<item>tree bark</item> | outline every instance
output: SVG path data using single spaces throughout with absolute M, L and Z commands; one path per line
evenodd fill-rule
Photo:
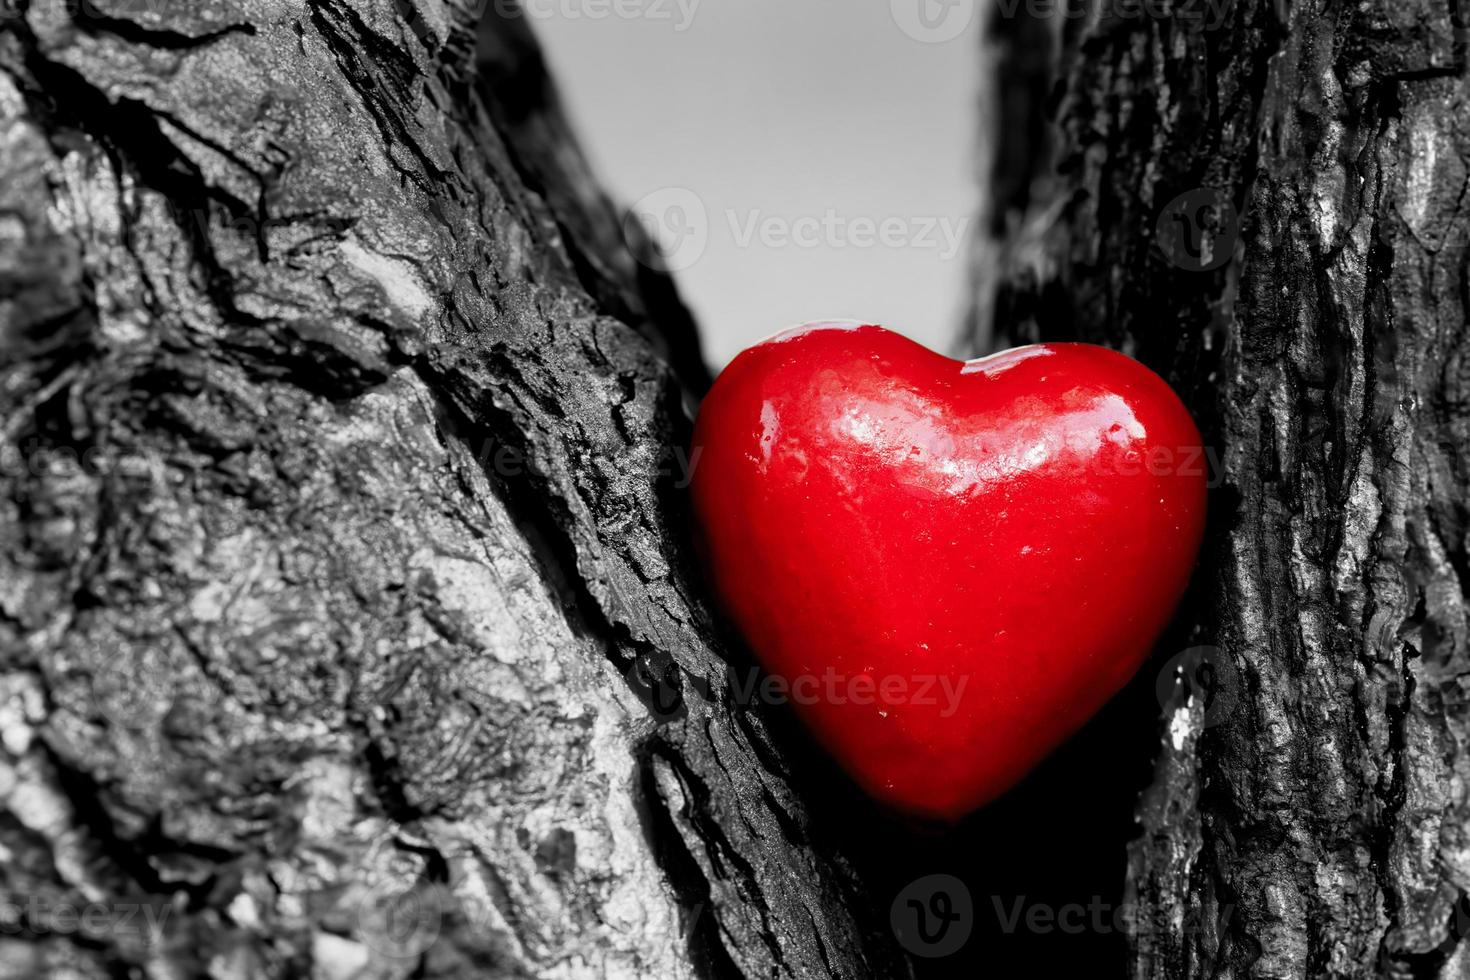
M 1470 217 L 1462 206 L 1469 168 L 1464 4 L 1407 0 L 1136 4 L 1091 0 L 1049 17 L 1003 2 L 991 13 L 986 79 L 998 89 L 985 124 L 992 138 L 1021 143 L 989 156 L 989 234 L 977 272 L 973 349 L 1044 338 L 1090 340 L 1122 347 L 1164 373 L 1188 400 L 1220 462 L 1206 551 L 1176 639 L 1212 649 L 1213 690 L 1180 682 L 1164 716 L 1154 782 L 1138 806 L 1142 833 L 1129 849 L 1129 896 L 1140 906 L 1130 939 L 1135 977 L 1470 977 L 1469 704 L 1466 697 L 1470 417 L 1466 264 Z
M 851 977 L 906 974 L 844 861 L 814 835 L 760 707 L 733 703 L 722 646 L 690 572 L 679 491 L 689 396 L 708 382 L 691 323 L 667 281 L 638 263 L 572 141 L 523 18 L 499 4 L 485 16 L 476 70 L 476 7 L 470 0 L 237 0 L 232 4 L 17 0 L 0 11 L 0 672 L 0 970 L 4 976 Z

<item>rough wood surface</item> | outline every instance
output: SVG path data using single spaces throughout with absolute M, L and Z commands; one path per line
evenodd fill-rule
M 1036 338 L 1099 340 L 1131 351 L 1170 377 L 1191 403 L 1221 461 L 1208 551 L 1184 619 L 1192 642 L 1219 647 L 1221 712 L 1182 694 L 1163 719 L 1156 779 L 1140 804 L 1141 835 L 1130 850 L 1129 890 L 1147 924 L 1132 936 L 1136 977 L 1469 977 L 1470 775 L 1466 586 L 1470 584 L 1470 377 L 1466 322 L 1470 215 L 1463 206 L 1470 166 L 1465 53 L 1467 9 L 1457 0 L 1139 4 L 1091 0 L 1070 7 L 1083 16 L 992 15 L 988 78 L 1008 93 L 992 100 L 989 132 L 1029 142 L 996 157 L 989 178 L 993 264 L 979 266 L 973 348 Z M 1215 217 L 1230 262 L 1205 272 L 1167 259 L 1171 201 L 1200 187 L 1220 190 L 1242 219 L 1236 236 L 1224 210 Z
M 477 81 L 475 18 L 487 4 L 438 0 L 237 0 L 231 3 L 15 0 L 0 7 L 0 786 L 0 974 L 90 977 L 471 977 L 895 976 L 905 974 L 841 859 L 815 843 L 758 707 L 733 704 L 717 639 L 689 575 L 678 493 L 688 394 L 707 383 L 692 328 L 668 283 L 637 265 L 568 135 L 523 18 L 490 4 Z

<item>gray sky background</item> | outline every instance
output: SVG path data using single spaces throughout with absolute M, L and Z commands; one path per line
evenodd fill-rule
M 585 147 L 615 199 L 658 230 L 680 286 L 704 332 L 707 356 L 719 368 L 744 346 L 792 324 L 812 319 L 860 319 L 883 323 L 939 349 L 948 348 L 964 308 L 967 246 L 976 200 L 973 169 L 979 23 L 974 0 L 524 0 Z

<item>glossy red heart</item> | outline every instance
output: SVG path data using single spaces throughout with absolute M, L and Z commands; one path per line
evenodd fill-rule
M 764 690 L 790 701 L 821 743 L 870 794 L 898 810 L 953 820 L 1004 792 L 1093 715 L 1140 667 L 1183 593 L 1197 554 L 1205 513 L 1206 463 L 1196 425 L 1167 383 L 1119 352 L 1082 344 L 1036 344 L 970 362 L 952 360 L 877 326 L 811 323 L 742 352 L 721 374 L 701 407 L 691 452 L 693 501 L 711 585 L 777 687 Z

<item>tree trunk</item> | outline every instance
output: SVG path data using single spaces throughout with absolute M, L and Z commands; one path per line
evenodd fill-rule
M 973 348 L 1037 339 L 1083 339 L 1120 346 L 1162 371 L 1188 399 L 1219 461 L 1207 549 L 1174 646 L 1193 646 L 1164 715 L 1154 780 L 1138 810 L 1142 833 L 1129 849 L 1128 896 L 1139 904 L 1130 939 L 1136 977 L 1470 976 L 1470 800 L 1470 699 L 1466 699 L 1470 419 L 1466 263 L 1470 216 L 1461 206 L 1470 170 L 1463 3 L 1422 0 L 1306 3 L 1267 1 L 1073 4 L 1067 17 L 997 0 L 987 40 L 988 82 L 998 87 L 986 131 L 1007 143 L 988 169 L 990 235 L 980 252 Z
M 896 976 L 906 972 L 842 859 L 815 835 L 759 706 L 735 705 L 716 632 L 691 576 L 681 519 L 687 396 L 707 383 L 692 326 L 667 281 L 639 266 L 571 141 L 523 18 L 496 3 L 483 26 L 479 72 L 471 0 L 237 0 L 232 4 L 17 0 L 0 10 L 0 432 L 0 886 L 0 975 L 424 977 Z

